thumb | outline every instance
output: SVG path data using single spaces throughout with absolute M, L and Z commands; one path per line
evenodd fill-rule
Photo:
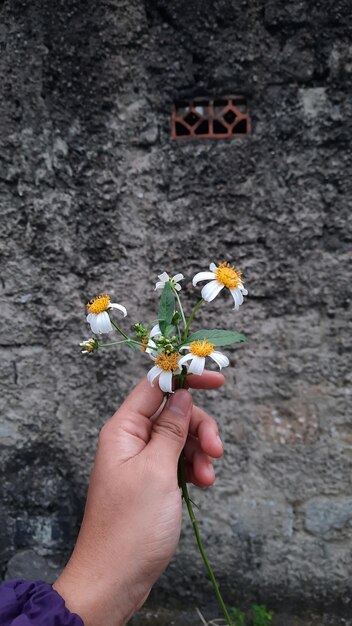
M 148 447 L 150 452 L 154 452 L 159 458 L 163 457 L 166 462 L 174 462 L 176 467 L 180 455 L 185 444 L 188 432 L 193 403 L 191 394 L 185 388 L 177 391 L 170 397 L 161 413 L 153 424 L 150 442 Z

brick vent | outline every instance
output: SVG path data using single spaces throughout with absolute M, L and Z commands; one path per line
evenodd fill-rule
M 251 132 L 251 125 L 246 100 L 243 96 L 225 96 L 213 99 L 203 98 L 196 98 L 188 101 L 184 100 L 175 102 L 172 114 L 172 125 L 171 136 L 175 139 L 214 138 L 226 138 L 241 137 Z

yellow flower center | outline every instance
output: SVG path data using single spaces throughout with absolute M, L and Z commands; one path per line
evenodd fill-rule
M 225 262 L 220 264 L 218 268 L 215 270 L 216 278 L 219 282 L 229 289 L 244 285 L 241 279 L 242 272 L 238 271 L 228 263 Z
M 178 365 L 179 353 L 175 353 L 169 354 L 161 353 L 155 360 L 155 364 L 165 371 L 173 371 L 177 369 Z
M 89 312 L 89 313 L 94 314 L 96 315 L 105 311 L 109 308 L 110 304 L 110 299 L 109 295 L 105 294 L 106 295 L 102 294 L 96 297 L 90 301 L 87 305 Z
M 195 355 L 201 357 L 205 357 L 210 355 L 214 350 L 215 346 L 206 340 L 202 340 L 198 340 L 190 343 L 190 352 Z

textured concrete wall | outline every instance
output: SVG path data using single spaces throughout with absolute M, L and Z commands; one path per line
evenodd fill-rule
M 106 291 L 128 307 L 131 321 L 155 316 L 156 296 L 150 287 L 160 270 L 183 271 L 189 278 L 213 260 L 233 260 L 243 269 L 250 295 L 238 314 L 231 313 L 229 299 L 219 298 L 204 312 L 207 324 L 231 326 L 250 334 L 251 344 L 232 353 L 225 391 L 201 394 L 197 397 L 219 420 L 228 451 L 218 466 L 218 481 L 214 490 L 192 494 L 200 509 L 202 532 L 228 599 L 235 599 L 237 590 L 249 597 L 260 590 L 267 597 L 331 601 L 349 597 L 352 571 L 352 425 L 350 409 L 351 383 L 351 269 L 352 11 L 349 0 L 247 2 L 140 0 L 0 1 L 0 183 L 2 255 L 1 276 L 1 513 L 0 559 L 2 576 L 53 577 L 71 548 L 79 524 L 96 438 L 101 426 L 149 364 L 124 350 L 83 358 L 76 344 L 89 336 L 84 319 L 84 303 L 97 292 Z M 214 95 L 232 92 L 247 95 L 253 122 L 253 135 L 239 140 L 176 142 L 169 138 L 171 104 L 179 95 Z M 188 600 L 208 598 L 209 588 L 186 521 L 180 551 L 158 587 Z M 184 291 L 194 299 L 190 284 Z

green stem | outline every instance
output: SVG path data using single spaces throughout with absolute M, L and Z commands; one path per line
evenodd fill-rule
M 185 501 L 190 519 L 192 523 L 194 532 L 199 550 L 210 578 L 216 596 L 228 626 L 233 626 L 232 621 L 222 597 L 216 579 L 202 543 L 197 523 L 189 495 L 184 470 L 184 453 L 182 453 L 179 460 L 178 467 L 178 473 L 179 483 L 182 490 L 182 494 Z
M 213 571 L 207 556 L 201 539 L 197 522 L 189 495 L 185 474 L 184 465 L 184 450 L 180 456 L 178 463 L 178 483 L 182 491 L 182 495 L 187 507 L 188 512 L 196 539 L 199 551 L 201 555 L 211 581 L 215 594 L 228 626 L 234 626 L 223 599 Z M 176 388 L 180 389 L 184 387 L 187 370 L 184 366 L 180 375 L 176 379 Z M 201 306 L 203 301 L 202 299 L 194 309 L 194 314 L 196 313 L 197 307 Z M 189 328 L 190 323 L 189 321 L 188 326 Z
M 129 338 L 124 340 L 103 344 L 99 343 L 99 348 L 111 347 L 110 346 L 121 344 L 132 343 L 145 348 L 146 346 L 146 344 L 141 343 Z
M 122 330 L 116 323 L 113 319 L 110 318 L 111 323 L 120 334 L 125 337 L 125 339 L 129 340 L 130 342 L 130 339 Z
M 126 342 L 120 342 L 123 343 L 132 343 L 145 348 L 147 347 L 147 345 L 140 342 L 134 340 L 129 337 L 122 330 L 116 323 L 115 321 L 110 318 L 111 323 L 120 334 L 125 337 Z
M 173 291 L 179 306 L 181 317 L 183 322 L 184 328 L 185 329 L 187 324 L 184 312 L 180 298 L 178 293 L 176 289 L 174 288 L 173 287 Z
M 186 366 L 182 366 L 182 368 L 181 373 L 175 376 L 175 386 L 176 390 L 179 389 L 181 389 L 185 387 L 185 382 L 187 374 L 187 370 Z
M 192 311 L 184 330 L 183 340 L 187 339 L 190 326 L 193 320 L 195 315 L 200 307 L 204 302 L 204 299 L 200 299 Z

